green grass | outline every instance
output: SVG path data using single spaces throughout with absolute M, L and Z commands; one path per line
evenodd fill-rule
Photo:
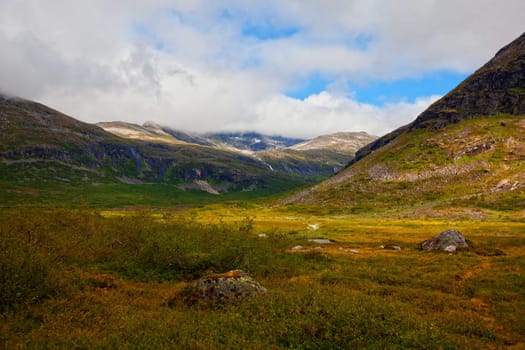
M 216 205 L 186 210 L 105 210 L 52 208 L 0 211 L 0 348 L 146 348 L 245 349 L 288 348 L 316 349 L 361 348 L 377 349 L 438 348 L 446 349 L 519 347 L 525 343 L 522 311 L 525 307 L 525 226 L 523 222 L 413 220 L 375 217 L 315 215 L 292 211 L 282 212 L 252 204 Z M 237 268 L 247 271 L 269 290 L 267 295 L 231 304 L 198 303 L 188 307 L 180 297 L 198 276 Z M 476 247 L 454 255 L 421 252 L 417 244 L 449 227 L 459 228 Z M 337 242 L 318 251 L 309 238 L 329 238 Z M 403 248 L 400 252 L 379 249 L 380 244 L 397 244 Z M 307 253 L 290 252 L 290 248 L 299 244 L 306 247 Z M 321 225 L 317 232 L 306 229 L 311 222 Z M 358 255 L 345 252 L 338 248 L 359 250 Z M 501 251 L 504 255 L 484 254 L 492 249 Z
M 468 216 L 467 212 L 496 210 L 510 213 L 514 211 L 513 216 L 521 216 L 520 210 L 525 202 L 525 188 L 522 181 L 525 165 L 523 116 L 497 115 L 488 117 L 479 117 L 448 125 L 438 131 L 419 129 L 401 135 L 392 142 L 369 155 L 342 172 L 336 179 L 320 184 L 316 190 L 298 197 L 296 205 L 304 204 L 303 210 L 331 211 L 349 214 L 380 213 L 387 215 L 421 215 L 450 216 L 454 211 L 462 212 Z M 513 189 L 496 189 L 502 180 L 518 186 Z
M 277 177 L 266 179 L 266 183 L 260 185 L 253 191 L 234 190 L 218 195 L 213 195 L 203 191 L 195 190 L 182 190 L 171 184 L 162 183 L 128 184 L 116 181 L 111 182 L 106 179 L 102 179 L 85 181 L 80 178 L 66 182 L 57 180 L 53 177 L 62 172 L 53 172 L 53 176 L 42 176 L 40 180 L 6 178 L 7 173 L 14 177 L 16 172 L 6 171 L 0 180 L 0 195 L 2 199 L 0 207 L 33 206 L 40 207 L 44 206 L 77 207 L 108 208 L 130 206 L 149 206 L 166 207 L 180 205 L 200 205 L 209 203 L 233 201 L 247 201 L 275 196 L 287 191 L 304 185 L 304 181 L 296 181 Z M 49 167 L 45 171 L 51 171 Z M 3 170 L 1 163 L 0 170 Z

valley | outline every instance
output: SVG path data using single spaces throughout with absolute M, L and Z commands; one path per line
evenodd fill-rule
M 339 132 L 308 139 L 263 134 L 251 131 L 186 132 L 150 121 L 141 125 L 120 121 L 89 124 L 35 101 L 0 94 L 0 348 L 10 349 L 386 349 L 525 349 L 525 72 L 525 34 L 520 35 L 464 81 L 406 125 L 377 138 L 365 132 Z M 427 251 L 423 242 L 451 229 L 464 236 L 461 246 L 444 238 L 440 250 Z

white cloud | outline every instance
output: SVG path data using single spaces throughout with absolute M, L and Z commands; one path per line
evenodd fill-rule
M 260 102 L 256 107 L 254 118 L 250 121 L 250 125 L 255 125 L 257 129 L 270 134 L 278 133 L 282 129 L 289 130 L 288 136 L 309 137 L 341 131 L 360 131 L 365 130 L 372 134 L 381 135 L 412 120 L 432 103 L 437 100 L 440 96 L 423 97 L 418 99 L 413 103 L 401 102 L 387 104 L 381 107 L 359 102 L 347 96 L 334 94 L 325 91 L 311 96 L 302 101 L 281 95 L 272 97 Z M 248 125 L 238 125 L 237 128 L 248 127 Z M 235 124 L 230 127 L 235 129 Z
M 122 120 L 140 123 L 150 120 L 187 130 L 204 131 L 227 129 L 246 129 L 297 136 L 309 136 L 341 130 L 361 130 L 381 134 L 410 121 L 436 98 L 422 96 L 413 103 L 400 102 L 377 106 L 359 103 L 345 91 L 346 82 L 392 81 L 443 69 L 460 72 L 470 72 L 486 61 L 502 46 L 521 34 L 525 3 L 521 0 L 507 0 L 504 5 L 494 0 L 418 0 L 382 1 L 378 0 L 284 1 L 270 0 L 263 2 L 240 0 L 221 1 L 147 0 L 130 2 L 125 0 L 105 1 L 28 0 L 24 1 L 0 1 L 0 90 L 45 103 L 85 121 Z M 326 91 L 299 101 L 285 96 L 284 92 L 297 87 L 311 73 L 327 74 L 335 79 Z M 286 38 L 264 40 L 241 35 L 245 25 L 257 28 L 296 28 L 297 32 Z

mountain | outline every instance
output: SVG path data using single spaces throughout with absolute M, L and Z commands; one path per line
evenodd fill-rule
M 99 127 L 112 134 L 125 138 L 134 139 L 156 143 L 179 144 L 187 143 L 186 142 L 176 138 L 166 132 L 159 126 L 153 123 L 146 123 L 142 126 L 130 123 L 115 121 L 117 122 L 102 122 L 95 124 Z
M 418 129 L 437 130 L 451 123 L 457 123 L 463 120 L 481 116 L 486 116 L 504 113 L 515 115 L 525 115 L 525 33 L 511 43 L 501 49 L 492 59 L 445 96 L 433 104 L 416 118 L 413 122 L 394 131 L 380 138 L 357 152 L 353 163 L 377 149 L 387 144 L 400 135 Z
M 318 178 L 331 176 L 345 167 L 354 156 L 357 150 L 378 138 L 363 132 L 339 132 L 332 134 L 319 136 L 313 139 L 300 142 L 283 149 L 271 149 L 263 151 L 257 153 L 257 157 L 271 166 L 274 170 L 287 173 L 295 173 L 303 176 L 318 177 Z
M 376 140 L 377 136 L 370 135 L 365 132 L 339 132 L 332 134 L 319 136 L 314 139 L 295 144 L 289 147 L 290 149 L 298 151 L 321 150 L 319 149 L 332 150 L 336 152 L 354 155 L 362 147 Z
M 432 105 L 411 123 L 380 138 L 358 151 L 355 158 L 348 167 L 332 178 L 308 190 L 300 192 L 287 199 L 286 203 L 331 207 L 352 212 L 379 210 L 405 210 L 409 212 L 448 213 L 452 210 L 467 215 L 481 215 L 489 209 L 508 210 L 522 210 L 525 206 L 525 33 L 495 54 L 497 55 L 444 97 Z
M 297 139 L 280 136 L 271 136 L 253 132 L 249 132 L 194 134 L 193 135 L 158 125 L 152 122 L 146 123 L 142 126 L 123 122 L 105 122 L 96 124 L 109 132 L 121 137 L 153 142 L 173 144 L 197 144 L 214 148 L 236 152 L 251 157 L 273 171 L 298 178 L 308 178 L 312 180 L 318 180 L 329 177 L 346 166 L 359 148 L 373 141 L 377 138 L 362 132 L 342 132 L 318 137 L 312 140 Z
M 228 133 L 209 133 L 205 135 L 207 139 L 212 141 L 218 146 L 222 145 L 226 147 L 232 147 L 236 149 L 255 152 L 270 149 L 280 149 L 288 147 L 303 141 L 304 139 L 289 138 L 281 136 L 269 136 L 254 132 L 232 132 Z
M 161 196 L 170 203 L 176 203 L 182 192 L 194 191 L 212 194 L 230 194 L 229 199 L 236 193 L 242 197 L 267 195 L 281 192 L 318 181 L 329 176 L 346 165 L 354 155 L 326 149 L 316 149 L 297 151 L 285 147 L 303 140 L 249 133 L 235 133 L 200 135 L 184 133 L 149 122 L 139 125 L 121 122 L 106 122 L 95 125 L 84 123 L 36 102 L 0 95 L 0 193 L 5 198 L 22 198 L 29 193 L 42 193 L 41 198 L 50 199 L 50 193 L 60 193 L 64 195 L 89 195 L 94 192 L 109 193 L 108 187 L 117 188 L 115 196 L 131 193 L 143 200 L 150 200 L 153 193 Z M 132 200 L 124 196 L 125 201 Z
M 294 178 L 272 171 L 265 163 L 239 153 L 178 141 L 165 142 L 170 136 L 152 125 L 141 127 L 113 123 L 109 125 L 130 137 L 129 129 L 140 139 L 121 138 L 94 125 L 84 123 L 38 103 L 22 99 L 0 96 L 0 193 L 6 196 L 20 190 L 36 191 L 48 185 L 67 184 L 72 186 L 69 190 L 74 191 L 82 186 L 92 189 L 102 184 L 157 185 L 171 186 L 180 190 L 198 190 L 214 193 L 253 191 L 269 194 L 306 184 L 308 180 Z

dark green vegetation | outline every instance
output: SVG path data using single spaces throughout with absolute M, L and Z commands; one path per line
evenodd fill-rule
M 1 211 L 0 216 L 0 348 L 214 348 L 235 349 L 258 348 L 492 348 L 524 344 L 525 266 L 521 247 L 525 244 L 522 224 L 507 225 L 503 231 L 492 224 L 456 223 L 480 247 L 499 248 L 506 255 L 486 256 L 474 250 L 454 255 L 425 253 L 417 249 L 417 243 L 448 224 L 404 221 L 379 221 L 375 230 L 366 229 L 370 223 L 353 219 L 350 231 L 336 221 L 329 231 L 338 243 L 332 248 L 296 253 L 288 249 L 298 243 L 313 249 L 306 239 L 311 233 L 262 225 L 249 218 L 230 224 L 203 223 L 167 212 L 100 213 L 87 210 L 50 209 L 34 211 Z M 220 272 L 242 267 L 269 289 L 268 295 L 230 305 L 199 303 L 189 307 L 184 301 L 184 291 L 192 280 L 207 273 Z M 402 246 L 401 253 L 378 249 L 384 237 Z M 360 250 L 357 255 L 338 252 L 337 245 Z M 266 239 L 256 235 L 265 232 Z

